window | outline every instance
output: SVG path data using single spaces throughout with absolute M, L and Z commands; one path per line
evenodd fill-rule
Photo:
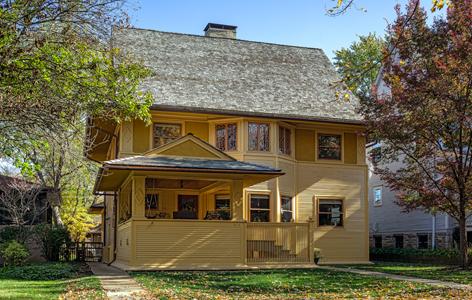
M 158 209 L 158 206 L 159 196 L 157 193 L 153 193 L 151 194 L 146 194 L 145 197 L 145 205 L 146 209 Z
M 281 222 L 291 222 L 294 220 L 293 211 L 293 198 L 288 196 L 281 196 Z
M 248 149 L 251 151 L 270 151 L 269 124 L 265 123 L 248 123 Z
M 341 160 L 341 135 L 335 135 L 320 134 L 318 137 L 318 159 L 322 159 Z
M 375 206 L 379 206 L 382 205 L 382 187 L 374 187 L 373 190 L 373 201 Z
M 418 237 L 418 248 L 421 249 L 427 249 L 428 247 L 428 235 L 426 234 L 419 234 Z
M 319 200 L 319 206 L 318 213 L 319 217 L 318 222 L 319 226 L 343 226 L 343 209 L 341 200 Z
M 382 236 L 374 236 L 374 247 L 378 249 L 382 248 Z
M 269 195 L 257 194 L 251 194 L 250 197 L 250 221 L 253 222 L 269 222 L 270 220 L 270 197 Z
M 222 151 L 233 151 L 237 150 L 237 126 L 236 122 L 231 124 L 222 124 L 216 125 L 216 148 L 217 148 Z
M 288 155 L 291 155 L 291 129 L 280 126 L 279 129 L 279 149 L 280 153 Z
M 153 136 L 154 147 L 158 147 L 168 143 L 174 140 L 175 140 L 181 136 L 181 125 L 179 124 L 170 124 L 158 123 L 154 123 Z
M 394 235 L 395 244 L 395 248 L 403 248 L 404 246 L 404 239 L 403 235 Z
M 373 148 L 372 149 L 370 153 L 372 162 L 375 164 L 379 163 L 382 157 L 381 152 L 381 148 L 382 147 L 378 146 Z
M 230 209 L 230 200 L 229 195 L 216 195 L 215 198 L 215 210 L 221 218 L 221 219 L 226 220 L 230 220 L 231 216 Z

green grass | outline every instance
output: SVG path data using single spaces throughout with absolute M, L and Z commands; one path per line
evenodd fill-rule
M 41 263 L 18 267 L 6 267 L 0 268 L 0 299 L 80 299 L 103 299 L 104 295 L 99 280 L 91 274 L 86 266 L 81 264 L 61 263 Z
M 309 298 L 318 299 L 374 298 L 404 299 L 429 298 L 435 297 L 442 298 L 472 298 L 472 293 L 468 292 L 434 287 L 426 285 L 347 273 L 316 269 L 310 270 L 280 270 L 224 272 L 134 272 L 130 274 L 151 292 L 157 299 L 305 299 Z
M 456 266 L 434 265 L 388 262 L 378 262 L 371 265 L 362 265 L 338 266 L 340 267 L 360 269 L 402 275 L 415 277 L 460 283 L 465 284 L 472 284 L 472 270 L 463 270 Z

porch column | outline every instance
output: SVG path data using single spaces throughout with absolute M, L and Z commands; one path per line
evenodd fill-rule
M 243 181 L 241 180 L 233 180 L 231 184 L 231 200 L 232 220 L 237 221 L 242 221 L 243 219 L 244 212 L 243 197 Z
M 132 187 L 133 190 L 132 195 L 132 217 L 137 218 L 144 218 L 145 216 L 145 176 L 134 176 L 132 180 L 133 184 Z

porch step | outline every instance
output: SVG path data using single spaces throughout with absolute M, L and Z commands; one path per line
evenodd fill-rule
M 254 260 L 277 261 L 287 261 L 295 260 L 298 255 L 291 253 L 291 251 L 283 248 L 283 246 L 275 244 L 275 241 L 271 240 L 247 240 L 247 256 L 249 260 Z

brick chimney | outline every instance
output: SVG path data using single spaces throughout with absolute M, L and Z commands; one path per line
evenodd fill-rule
M 204 29 L 205 36 L 212 37 L 227 38 L 232 39 L 236 39 L 236 32 L 237 26 L 218 24 L 212 23 L 208 23 Z

